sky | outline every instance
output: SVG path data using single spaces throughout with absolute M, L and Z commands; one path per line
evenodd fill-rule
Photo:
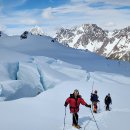
M 130 26 L 130 0 L 0 0 L 0 29 L 9 35 L 20 34 L 24 32 L 22 31 L 28 30 L 36 25 L 41 27 L 46 34 L 53 36 L 59 28 L 63 27 L 66 28 L 70 28 L 74 26 L 79 26 L 83 24 L 96 24 L 100 27 L 107 30 L 121 29 L 125 27 Z

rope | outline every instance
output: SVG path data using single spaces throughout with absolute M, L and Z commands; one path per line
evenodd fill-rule
M 92 114 L 94 120 L 96 124 L 97 129 L 99 130 L 99 128 L 97 122 L 91 109 L 90 107 L 90 110 Z
M 86 123 L 85 127 L 84 125 L 84 130 L 85 130 L 89 123 L 90 123 L 91 119 Z

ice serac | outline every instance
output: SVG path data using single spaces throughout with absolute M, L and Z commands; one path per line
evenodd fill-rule
M 85 78 L 87 75 L 86 71 L 82 70 L 81 69 L 79 66 L 75 66 L 64 62 L 59 60 L 51 59 L 53 58 L 41 57 L 30 57 L 30 59 L 26 62 L 20 62 L 7 63 L 9 62 L 0 63 L 0 71 L 2 74 L 0 77 L 0 100 L 3 101 L 12 100 L 21 98 L 26 97 L 33 97 L 44 91 L 54 87 L 59 84 L 63 82 L 72 80 L 75 81 L 85 79 Z
M 43 91 L 44 89 L 40 81 L 40 76 L 38 72 L 37 67 L 35 64 L 31 63 L 19 63 L 19 69 L 17 75 L 17 80 L 21 80 L 25 82 L 26 82 L 32 86 L 36 89 L 36 93 L 39 93 Z
M 16 80 L 17 78 L 17 77 L 18 63 L 0 63 L 0 72 L 1 76 L 0 77 L 0 81 L 12 80 Z
M 36 88 L 27 82 L 20 80 L 6 80 L 8 81 L 0 82 L 0 100 L 3 101 L 3 100 L 6 101 L 13 100 L 25 97 L 33 97 L 37 95 L 37 93 Z
M 37 86 L 32 85 L 29 81 L 27 83 L 26 80 L 22 80 L 22 75 L 20 80 L 20 77 L 18 75 L 19 69 L 20 67 L 18 62 L 14 62 L 16 63 L 0 63 L 0 74 L 1 72 L 0 81 L 0 100 L 11 100 L 20 98 L 25 97 L 29 97 L 36 96 L 37 94 Z M 27 76 L 29 75 L 24 75 Z

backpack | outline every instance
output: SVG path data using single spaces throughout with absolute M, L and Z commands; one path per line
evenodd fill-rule
M 90 99 L 93 103 L 95 100 L 95 102 L 99 101 L 98 98 L 99 97 L 95 94 L 91 93 L 91 98 Z

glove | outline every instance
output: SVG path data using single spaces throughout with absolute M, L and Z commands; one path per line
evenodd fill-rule
M 64 105 L 66 108 L 68 104 L 67 103 L 66 101 Z
M 91 108 L 91 105 L 88 105 L 89 108 Z
M 91 105 L 86 104 L 85 106 L 91 108 Z

